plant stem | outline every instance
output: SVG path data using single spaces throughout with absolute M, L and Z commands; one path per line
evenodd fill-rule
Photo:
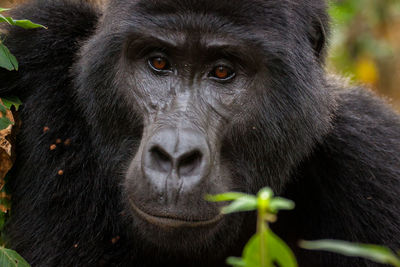
M 260 248 L 261 254 L 260 252 L 261 262 L 261 266 L 263 267 L 267 267 L 266 263 L 267 253 L 268 253 L 265 241 L 265 237 L 268 230 L 268 227 L 266 218 L 267 212 L 263 207 L 259 207 L 258 209 L 257 228 L 257 232 L 259 236 L 260 240 Z

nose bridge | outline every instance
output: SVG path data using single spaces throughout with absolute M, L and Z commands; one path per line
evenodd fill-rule
M 202 87 L 188 84 L 180 84 L 180 89 L 176 94 L 168 112 L 162 115 L 166 118 L 170 118 L 169 123 L 172 123 L 179 128 L 190 128 L 192 127 L 198 129 L 208 135 L 213 135 L 216 130 L 226 125 L 230 118 L 228 113 L 218 98 L 218 94 L 212 91 Z
M 202 133 L 207 128 L 205 124 L 205 120 L 206 116 L 204 112 L 204 109 L 200 108 L 199 101 L 196 100 L 196 93 L 187 90 L 177 93 L 169 106 L 167 110 L 159 110 L 157 116 L 153 117 L 152 123 L 154 128 L 163 128 L 167 125 L 168 127 L 175 128 L 175 135 L 179 136 L 181 129 L 196 129 Z
M 184 90 L 181 92 L 177 93 L 174 103 L 175 104 L 173 107 L 176 113 L 177 112 L 184 112 L 188 110 L 194 103 L 193 99 L 194 97 L 194 92 L 189 90 Z
M 172 106 L 174 110 L 186 110 L 188 106 L 192 106 L 198 104 L 198 98 L 199 94 L 203 91 L 201 84 L 195 81 L 196 77 L 192 77 L 189 70 L 189 74 L 183 75 L 186 77 L 183 77 L 174 83 L 169 86 L 171 86 L 170 90 L 173 96 L 173 105 Z
M 172 109 L 173 112 L 182 113 L 189 111 L 195 107 L 197 103 L 196 98 L 198 97 L 196 97 L 199 92 L 192 85 L 188 84 L 182 84 L 178 86 L 175 97 L 173 102 Z

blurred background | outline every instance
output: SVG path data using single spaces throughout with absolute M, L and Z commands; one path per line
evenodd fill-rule
M 332 34 L 330 40 L 330 50 L 327 69 L 330 71 L 349 77 L 352 82 L 357 83 L 361 83 L 375 91 L 380 95 L 386 97 L 396 109 L 400 111 L 400 0 L 331 0 L 329 11 L 332 17 Z M 23 1 L 24 0 L 0 0 L 0 7 L 8 7 Z M 87 0 L 94 2 L 102 2 L 107 0 Z
M 332 35 L 330 41 L 330 50 L 328 64 L 328 69 L 332 71 L 348 77 L 354 82 L 363 83 L 377 92 L 382 96 L 386 96 L 393 105 L 400 111 L 400 0 L 337 0 L 330 3 L 330 13 L 332 17 Z

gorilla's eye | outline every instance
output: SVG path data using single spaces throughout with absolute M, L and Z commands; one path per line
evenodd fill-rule
M 232 79 L 235 75 L 235 73 L 231 68 L 224 65 L 219 65 L 214 68 L 209 75 L 209 77 L 216 79 L 216 80 L 225 81 Z
M 166 58 L 158 56 L 156 57 L 154 57 L 150 58 L 148 62 L 151 68 L 156 71 L 159 72 L 165 72 L 170 71 L 170 69 L 171 67 L 169 62 Z

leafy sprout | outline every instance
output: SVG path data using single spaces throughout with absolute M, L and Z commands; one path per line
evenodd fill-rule
M 273 191 L 267 187 L 261 189 L 256 196 L 243 193 L 231 192 L 223 194 L 206 196 L 206 200 L 214 202 L 222 202 L 231 201 L 231 203 L 220 210 L 224 214 L 228 214 L 236 212 L 241 212 L 257 210 L 258 214 L 257 225 L 257 232 L 249 241 L 245 246 L 243 251 L 242 258 L 233 257 L 229 257 L 226 262 L 230 265 L 239 267 L 275 267 L 277 263 L 280 267 L 297 267 L 297 263 L 293 253 L 287 245 L 278 236 L 273 233 L 268 224 L 276 220 L 276 214 L 281 210 L 289 210 L 294 208 L 294 202 L 284 198 L 274 196 Z

